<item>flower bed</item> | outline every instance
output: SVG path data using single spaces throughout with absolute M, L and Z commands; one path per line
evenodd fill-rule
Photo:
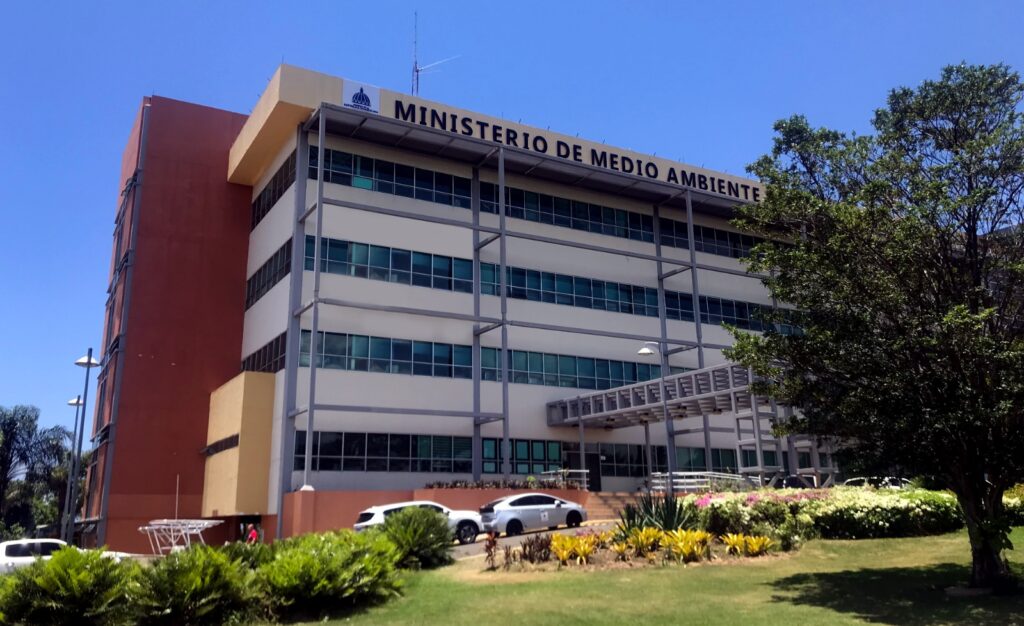
M 533 535 L 523 540 L 519 546 L 505 546 L 500 552 L 493 538 L 485 544 L 487 568 L 493 570 L 541 570 L 567 567 L 595 569 L 644 566 L 673 563 L 688 564 L 714 560 L 764 556 L 778 547 L 771 537 L 739 534 L 716 537 L 707 531 L 687 529 L 665 530 L 653 527 L 634 528 L 628 531 L 621 526 L 615 531 L 595 532 L 587 530 L 579 531 L 574 534 L 553 534 Z

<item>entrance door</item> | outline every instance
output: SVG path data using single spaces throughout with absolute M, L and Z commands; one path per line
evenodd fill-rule
M 586 468 L 588 471 L 588 485 L 589 491 L 597 492 L 602 490 L 601 487 L 600 454 L 596 453 L 585 453 Z

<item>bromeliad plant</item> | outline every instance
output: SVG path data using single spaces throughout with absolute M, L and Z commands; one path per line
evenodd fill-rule
M 678 530 L 665 532 L 663 536 L 663 543 L 667 548 L 669 557 L 684 563 L 695 562 L 706 559 L 711 559 L 711 544 L 713 537 L 709 532 L 697 530 Z
M 746 551 L 746 541 L 747 537 L 743 534 L 739 533 L 730 533 L 722 536 L 721 539 L 726 546 L 727 554 L 734 556 L 742 556 Z
M 761 556 L 767 554 L 770 549 L 774 547 L 774 542 L 771 538 L 764 536 L 748 536 L 745 540 L 747 555 L 753 557 Z
M 663 535 L 662 531 L 658 528 L 647 527 L 633 529 L 628 538 L 627 542 L 634 551 L 635 556 L 643 558 L 658 551 Z
M 573 557 L 575 550 L 575 538 L 568 535 L 559 534 L 552 536 L 551 547 L 552 554 L 558 561 L 560 565 L 567 565 L 569 560 Z

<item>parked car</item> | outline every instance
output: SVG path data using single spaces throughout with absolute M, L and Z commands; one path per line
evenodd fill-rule
M 582 505 L 541 493 L 530 493 L 504 497 L 491 502 L 481 507 L 480 512 L 484 530 L 503 533 L 509 536 L 520 534 L 525 531 L 544 528 L 554 529 L 561 525 L 569 527 L 579 527 L 588 517 Z
M 360 513 L 354 526 L 355 531 L 360 531 L 372 526 L 383 524 L 388 517 L 397 512 L 410 507 L 429 508 L 448 517 L 449 526 L 458 542 L 463 545 L 474 542 L 482 527 L 481 515 L 473 511 L 453 510 L 433 501 L 411 501 L 370 507 Z
M 843 486 L 863 487 L 869 486 L 881 489 L 902 489 L 909 488 L 911 483 L 908 479 L 895 477 L 856 477 L 844 481 Z
M 39 558 L 49 559 L 53 553 L 67 546 L 66 542 L 56 539 L 20 539 L 0 542 L 0 573 L 9 573 L 19 568 L 29 565 Z

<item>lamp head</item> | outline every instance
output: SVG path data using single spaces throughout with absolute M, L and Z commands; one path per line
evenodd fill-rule
M 71 399 L 66 403 L 70 406 L 81 406 L 82 404 L 81 396 L 77 396 Z
M 96 367 L 101 364 L 93 357 L 87 355 L 82 357 L 75 361 L 75 365 L 82 367 Z
M 641 348 L 637 352 L 638 355 L 647 356 L 653 355 L 659 351 L 659 347 L 657 343 L 653 342 L 645 342 Z

